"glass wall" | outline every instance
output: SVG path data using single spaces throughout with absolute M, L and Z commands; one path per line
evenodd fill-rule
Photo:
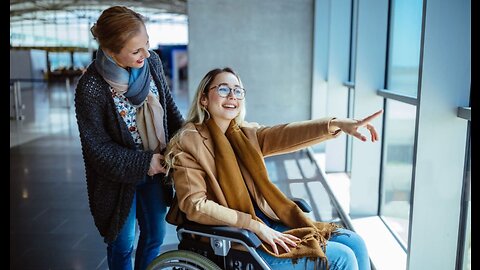
M 403 102 L 403 96 L 412 97 L 416 100 L 418 87 L 422 18 L 423 1 L 419 0 L 392 0 L 390 7 L 390 24 L 388 46 L 387 77 L 387 91 L 396 95 L 386 99 L 385 113 L 384 146 L 383 150 L 382 187 L 380 215 L 406 249 L 408 241 L 409 213 L 410 206 L 413 160 L 413 153 L 415 138 L 416 106 Z
M 409 96 L 416 97 L 417 93 L 419 72 L 420 50 L 420 43 L 422 24 L 422 9 L 423 1 L 419 0 L 392 0 L 390 5 L 391 9 L 390 18 L 390 31 L 388 52 L 387 81 L 388 89 L 397 93 Z
M 385 112 L 384 138 L 382 190 L 380 214 L 391 229 L 397 236 L 404 246 L 407 246 L 408 236 L 411 184 L 413 163 L 413 154 L 415 135 L 416 107 L 408 104 L 393 100 L 387 100 Z
M 26 14 L 24 14 L 20 17 L 11 18 L 10 25 L 10 45 L 14 47 L 20 46 L 24 47 L 43 46 L 67 47 L 97 48 L 96 42 L 92 42 L 92 37 L 90 32 L 90 28 L 100 15 L 102 10 L 109 6 L 97 6 L 95 7 L 79 7 L 75 9 L 56 11 L 36 11 Z M 173 14 L 144 8 L 130 7 L 145 16 L 147 20 L 146 24 L 150 37 L 151 48 L 155 49 L 159 45 L 180 44 L 184 45 L 188 43 L 188 23 L 187 16 L 182 14 Z
M 316 55 L 328 54 L 322 59 L 328 59 L 326 105 L 328 109 L 327 115 L 337 115 L 339 107 L 352 106 L 355 118 L 363 116 L 375 108 L 383 106 L 384 112 L 380 123 L 374 123 L 379 132 L 381 144 L 371 145 L 353 141 L 351 155 L 344 156 L 337 153 L 345 153 L 343 145 L 327 142 L 325 161 L 348 164 L 341 175 L 349 178 L 349 207 L 353 225 L 364 237 L 372 252 L 372 259 L 380 269 L 471 269 L 470 184 L 470 154 L 466 155 L 464 135 L 469 134 L 465 122 L 453 114 L 456 108 L 468 102 L 470 78 L 470 0 L 461 0 L 452 2 L 447 0 L 430 1 L 416 0 L 358 1 L 358 8 L 346 13 L 352 2 L 354 7 L 357 0 L 332 1 L 315 1 L 331 13 L 322 15 L 318 35 L 329 40 L 329 48 L 318 47 L 325 51 Z M 345 76 L 340 80 L 330 74 L 339 75 L 339 42 L 348 34 L 352 34 L 350 62 L 354 67 L 350 77 Z M 354 101 L 352 105 L 337 96 L 337 86 L 340 85 L 354 89 Z M 341 22 L 346 25 L 352 25 L 354 29 L 339 29 L 338 15 L 347 13 L 352 17 Z M 470 120 L 470 108 L 459 110 L 459 117 Z M 336 177 L 326 166 L 327 177 Z M 376 225 L 380 226 L 373 233 L 371 228 Z M 438 255 L 440 249 L 449 255 Z M 443 225 L 431 227 L 432 222 Z
M 33 48 L 47 51 L 49 67 L 48 73 L 66 70 L 81 70 L 87 67 L 92 60 L 93 52 L 98 48 L 98 44 L 93 38 L 90 29 L 101 13 L 107 6 L 80 6 L 76 7 L 68 7 L 63 10 L 42 10 L 11 17 L 10 24 L 10 48 L 28 49 Z M 188 45 L 188 23 L 187 16 L 183 14 L 173 14 L 151 8 L 137 7 L 129 7 L 146 17 L 146 26 L 150 40 L 150 48 L 154 50 L 163 45 Z

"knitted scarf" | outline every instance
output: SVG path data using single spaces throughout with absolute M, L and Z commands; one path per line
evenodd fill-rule
M 148 59 L 145 59 L 144 65 L 140 68 L 130 68 L 130 71 L 118 66 L 114 60 L 106 54 L 100 47 L 96 55 L 95 65 L 98 71 L 109 85 L 113 88 L 116 93 L 124 95 L 137 108 L 136 120 L 139 133 L 145 150 L 151 150 L 157 153 L 166 147 L 166 140 L 164 127 L 163 125 L 164 111 L 158 99 L 150 90 L 151 77 L 149 68 Z
M 146 97 L 150 91 L 150 74 L 148 66 L 148 59 L 146 59 L 142 68 L 131 68 L 128 70 L 121 67 L 109 56 L 100 48 L 96 52 L 95 66 L 107 83 L 112 86 L 115 91 L 119 94 L 123 94 L 133 105 L 138 106 L 142 105 Z
M 276 255 L 270 245 L 262 244 L 263 250 L 276 257 L 297 259 L 306 257 L 313 260 L 320 259 L 326 262 L 325 250 L 327 241 L 336 230 L 339 225 L 323 222 L 315 222 L 308 218 L 298 206 L 284 195 L 269 179 L 263 156 L 253 146 L 233 119 L 224 135 L 212 119 L 207 119 L 206 124 L 212 136 L 214 145 L 215 161 L 219 183 L 227 202 L 229 208 L 248 213 L 255 219 L 263 223 L 255 214 L 252 202 L 238 163 L 242 163 L 254 179 L 256 187 L 284 225 L 293 228 L 283 233 L 291 234 L 301 239 L 296 247 L 291 247 L 291 252 L 286 252 L 279 247 L 279 255 Z

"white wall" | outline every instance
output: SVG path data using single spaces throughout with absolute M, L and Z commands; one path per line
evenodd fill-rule
M 43 71 L 47 69 L 46 52 L 42 50 L 10 50 L 10 79 L 43 79 Z
M 267 124 L 271 124 L 310 119 L 311 113 L 311 98 L 313 47 L 313 28 L 314 0 L 293 1 L 289 0 L 244 0 L 240 1 L 228 0 L 196 0 L 188 2 L 189 30 L 189 43 L 188 48 L 189 56 L 189 95 L 191 100 L 198 84 L 204 75 L 212 68 L 230 66 L 239 73 L 247 92 L 247 120 Z
M 10 50 L 10 79 L 44 79 L 44 73 L 47 69 L 46 51 L 40 50 Z M 43 117 L 37 112 L 38 103 L 44 103 L 49 101 L 44 98 L 43 99 L 44 93 L 39 91 L 38 86 L 42 86 L 43 84 L 36 82 L 36 83 L 21 81 L 20 86 L 21 91 L 19 96 L 21 104 L 19 114 L 23 116 L 24 122 L 30 122 L 34 121 L 36 117 Z M 10 90 L 10 117 L 16 117 L 14 104 L 15 104 L 14 90 Z

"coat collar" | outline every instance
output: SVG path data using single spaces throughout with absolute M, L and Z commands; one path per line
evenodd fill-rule
M 198 132 L 203 139 L 203 143 L 208 150 L 214 158 L 214 148 L 213 141 L 211 137 L 211 135 L 207 127 L 204 123 L 200 124 L 196 124 L 195 127 Z

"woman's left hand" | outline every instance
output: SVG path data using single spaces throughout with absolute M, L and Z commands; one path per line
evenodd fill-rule
M 153 154 L 150 164 L 150 167 L 147 173 L 150 176 L 152 176 L 159 173 L 164 173 L 166 172 L 164 160 L 164 156 L 161 154 L 160 154 L 156 153 L 158 154 Z
M 333 119 L 330 123 L 330 130 L 340 129 L 342 131 L 363 141 L 367 140 L 366 136 L 362 135 L 358 130 L 358 128 L 365 126 L 370 133 L 371 137 L 371 141 L 374 142 L 379 140 L 378 134 L 373 125 L 370 124 L 371 121 L 383 113 L 383 110 L 380 110 L 366 117 L 361 120 L 351 119 L 350 118 L 344 119 Z

